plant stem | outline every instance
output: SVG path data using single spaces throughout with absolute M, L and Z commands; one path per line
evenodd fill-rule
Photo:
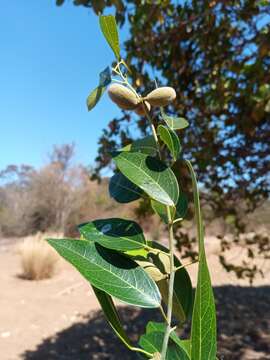
M 175 272 L 181 269 L 189 266 L 198 262 L 198 260 L 193 260 L 195 261 L 190 261 L 190 262 L 183 265 L 179 266 L 175 268 Z
M 167 323 L 167 317 L 164 311 L 162 306 L 160 304 L 160 310 L 163 317 L 166 323 Z
M 167 325 L 163 341 L 161 356 L 161 360 L 165 360 L 168 346 L 169 339 L 171 331 L 172 310 L 173 306 L 173 299 L 174 279 L 175 275 L 174 256 L 174 243 L 173 226 L 173 222 L 171 218 L 171 215 L 169 206 L 167 206 L 167 214 L 169 222 L 168 226 L 169 230 L 169 239 L 170 261 L 170 268 L 169 289 L 168 297 L 167 316 Z
M 125 86 L 129 87 L 132 92 L 140 99 L 140 97 L 136 91 L 133 87 L 128 81 L 127 77 L 124 76 L 121 70 L 120 65 L 123 64 L 126 66 L 124 62 L 122 62 L 122 61 L 118 63 L 115 68 L 112 69 L 112 71 L 118 75 L 123 81 L 120 83 L 127 85 Z M 113 81 L 120 82 L 116 80 L 114 78 Z
M 167 309 L 166 322 L 167 324 L 164 336 L 161 355 L 161 360 L 165 360 L 169 341 L 170 334 L 172 330 L 171 325 L 172 316 L 173 300 L 174 279 L 175 277 L 174 254 L 174 249 L 173 220 L 171 214 L 170 207 L 166 206 L 168 219 L 169 239 L 170 261 L 170 269 L 169 288 L 167 305 Z M 152 132 L 157 145 L 158 152 L 160 159 L 161 157 L 158 139 L 155 127 L 153 123 L 150 114 L 143 100 L 143 105 L 145 114 L 151 125 Z
M 178 218 L 174 220 L 173 223 L 176 224 L 178 222 L 183 221 L 183 218 Z
M 146 351 L 140 348 L 134 347 L 133 347 L 128 348 L 132 351 L 141 353 L 145 355 L 149 358 L 152 358 L 153 356 L 153 354 Z
M 162 308 L 162 313 L 164 317 L 167 324 L 164 336 L 161 355 L 161 360 L 165 360 L 169 341 L 170 333 L 175 329 L 171 327 L 172 316 L 173 304 L 173 294 L 175 273 L 174 256 L 174 241 L 173 228 L 174 220 L 171 215 L 170 207 L 167 205 L 168 227 L 169 233 L 170 267 L 169 287 L 167 307 L 167 315 L 165 315 Z M 144 109 L 144 112 L 150 124 L 153 135 L 157 146 L 159 158 L 161 159 L 160 147 L 159 145 L 157 133 L 151 117 L 149 112 L 145 103 L 140 96 L 128 81 L 121 71 L 120 67 L 120 63 L 113 69 L 115 73 L 117 73 L 131 90 L 132 90 L 141 101 Z

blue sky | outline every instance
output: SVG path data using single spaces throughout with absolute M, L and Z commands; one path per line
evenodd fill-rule
M 60 8 L 55 6 L 55 0 L 45 1 L 27 0 L 29 1 L 6 1 L 2 3 L 0 18 L 0 93 L 1 100 L 0 113 L 0 170 L 9 164 L 28 164 L 38 167 L 46 162 L 48 153 L 54 144 L 59 144 L 75 142 L 76 146 L 76 160 L 85 164 L 93 164 L 97 148 L 97 142 L 102 130 L 111 118 L 120 114 L 116 106 L 110 103 L 107 94 L 92 112 L 88 113 L 86 106 L 86 98 L 89 93 L 98 83 L 98 75 L 113 59 L 113 54 L 104 39 L 98 25 L 98 18 L 92 11 L 79 7 L 75 7 L 69 2 Z

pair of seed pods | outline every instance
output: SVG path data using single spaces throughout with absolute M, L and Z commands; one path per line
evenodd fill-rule
M 108 88 L 108 93 L 112 101 L 118 105 L 121 109 L 128 110 L 134 110 L 139 115 L 143 115 L 145 111 L 143 104 L 143 102 L 150 112 L 151 106 L 158 107 L 166 106 L 170 103 L 176 98 L 176 94 L 175 90 L 171 87 L 161 87 L 157 88 L 149 93 L 146 97 L 138 98 L 135 93 L 125 86 L 118 84 L 113 84 Z

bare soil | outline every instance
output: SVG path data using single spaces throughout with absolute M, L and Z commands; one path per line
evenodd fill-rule
M 64 359 L 71 360 L 102 359 L 115 360 L 121 358 L 127 360 L 137 359 L 134 355 L 129 353 L 115 337 L 103 317 L 93 293 L 87 282 L 67 263 L 60 262 L 58 273 L 51 279 L 39 281 L 30 281 L 20 278 L 20 260 L 14 246 L 1 241 L 0 254 L 0 282 L 1 286 L 0 307 L 0 360 L 7 360 L 57 360 Z M 209 263 L 216 295 L 218 315 L 219 358 L 223 360 L 263 360 L 270 359 L 270 274 L 267 268 L 265 272 L 265 278 L 258 278 L 254 287 L 249 287 L 247 281 L 241 280 L 236 280 L 234 276 L 225 272 L 219 264 L 214 243 L 208 243 Z M 156 311 L 146 311 L 119 304 L 122 317 L 126 324 L 128 332 L 133 340 L 137 341 L 139 334 L 143 332 L 146 322 L 153 318 L 160 320 Z M 189 269 L 193 281 L 195 281 L 196 267 L 192 265 Z M 240 256 L 234 248 L 233 256 Z

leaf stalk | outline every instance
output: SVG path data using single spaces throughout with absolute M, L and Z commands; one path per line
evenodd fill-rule
M 161 354 L 161 360 L 165 360 L 167 351 L 170 334 L 172 330 L 171 325 L 172 318 L 173 302 L 173 298 L 174 280 L 175 276 L 174 255 L 174 243 L 173 226 L 173 222 L 171 216 L 170 208 L 171 207 L 167 206 L 167 214 L 169 223 L 168 225 L 169 235 L 169 239 L 170 261 L 170 268 L 169 289 L 168 296 L 167 317 L 167 324 L 164 336 Z

